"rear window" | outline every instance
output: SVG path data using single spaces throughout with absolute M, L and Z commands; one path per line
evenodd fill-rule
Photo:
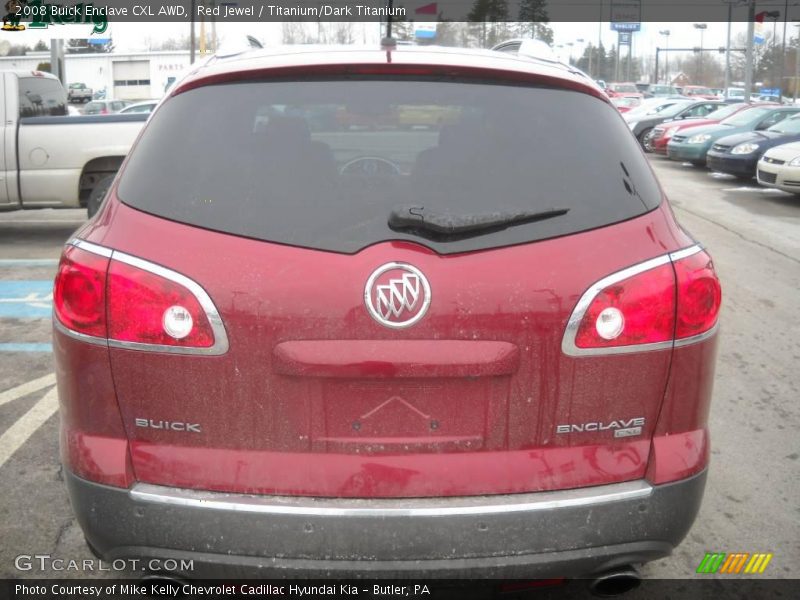
M 132 207 L 182 223 L 272 242 L 350 253 L 384 240 L 411 239 L 444 253 L 505 246 L 587 230 L 638 216 L 659 205 L 660 191 L 640 149 L 615 110 L 603 101 L 582 93 L 557 89 L 438 81 L 357 79 L 345 81 L 251 82 L 200 87 L 167 100 L 154 115 L 129 160 L 117 191 L 121 200 Z M 461 221 L 494 213 L 565 212 L 534 222 L 449 236 L 395 228 L 388 221 L 393 211 L 415 210 L 411 206 Z
M 42 77 L 19 77 L 19 109 L 21 118 L 43 116 L 60 116 L 67 115 L 67 95 L 59 80 Z

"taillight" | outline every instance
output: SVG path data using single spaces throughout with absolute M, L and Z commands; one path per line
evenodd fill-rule
M 108 335 L 110 339 L 119 341 L 174 346 L 185 346 L 207 348 L 214 344 L 214 336 L 208 318 L 197 300 L 189 290 L 182 285 L 151 272 L 123 262 L 112 260 L 108 277 Z
M 86 251 L 74 246 L 69 246 L 63 253 L 59 266 L 53 292 L 53 303 L 55 315 L 64 326 L 79 334 L 105 338 L 107 334 L 105 312 L 106 302 L 105 289 L 106 273 L 109 261 L 108 257 Z
M 709 331 L 716 324 L 721 304 L 721 287 L 713 266 L 712 260 L 706 252 L 701 251 L 674 262 L 677 279 L 677 308 L 676 339 L 683 339 L 692 337 Z
M 686 343 L 695 342 L 695 337 L 710 331 L 715 327 L 721 302 L 721 289 L 709 255 L 696 246 L 689 249 L 656 258 L 616 273 L 600 281 L 582 296 L 569 320 L 562 345 L 564 353 L 575 356 L 632 352 L 670 348 L 676 340 Z
M 675 302 L 675 277 L 670 264 L 664 264 L 611 284 L 601 290 L 593 300 L 580 324 L 575 340 L 576 346 L 580 348 L 603 348 L 662 342 L 672 339 L 674 328 Z
M 100 341 L 112 347 L 192 354 L 222 354 L 228 350 L 227 337 L 219 315 L 209 296 L 196 282 L 176 272 L 132 256 L 88 243 L 80 241 L 67 247 L 63 254 L 56 279 L 54 293 L 54 311 L 63 332 L 87 341 Z

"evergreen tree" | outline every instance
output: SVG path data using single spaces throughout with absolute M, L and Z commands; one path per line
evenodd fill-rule
M 522 37 L 530 37 L 544 41 L 548 44 L 552 45 L 553 41 L 553 30 L 546 24 L 550 22 L 546 8 L 547 0 L 522 0 L 520 4 L 519 20 L 520 24 L 519 28 L 519 32 Z

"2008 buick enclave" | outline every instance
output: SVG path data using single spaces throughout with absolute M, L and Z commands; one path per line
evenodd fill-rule
M 89 544 L 103 557 L 193 558 L 211 574 L 249 567 L 260 573 L 537 577 L 596 574 L 668 555 L 688 532 L 701 501 L 709 452 L 707 420 L 713 378 L 720 288 L 709 254 L 679 226 L 641 150 L 601 89 L 566 66 L 485 51 L 403 47 L 365 49 L 296 49 L 283 53 L 258 52 L 212 61 L 179 83 L 155 111 L 96 215 L 65 247 L 55 285 L 54 341 L 62 416 L 62 451 L 72 503 Z

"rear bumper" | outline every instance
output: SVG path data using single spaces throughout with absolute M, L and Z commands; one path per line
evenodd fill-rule
M 669 484 L 653 486 L 643 480 L 573 490 L 511 495 L 431 499 L 366 500 L 263 496 L 196 491 L 141 484 L 128 490 L 91 483 L 64 470 L 73 508 L 88 541 L 104 559 L 130 558 L 193 559 L 193 571 L 179 573 L 186 577 L 302 576 L 383 577 L 496 577 L 509 578 L 586 576 L 631 563 L 646 562 L 669 555 L 689 531 L 700 506 L 707 472 Z
M 758 157 L 745 159 L 737 158 L 733 158 L 728 155 L 716 153 L 713 150 L 708 152 L 706 159 L 708 168 L 711 170 L 729 174 L 744 178 L 751 178 L 755 176 L 756 165 Z

